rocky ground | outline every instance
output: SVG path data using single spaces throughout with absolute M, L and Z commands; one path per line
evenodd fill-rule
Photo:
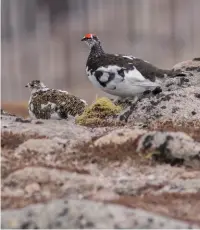
M 113 122 L 109 125 L 101 124 L 89 126 L 77 125 L 74 119 L 58 121 L 42 120 L 31 120 L 11 115 L 2 111 L 1 118 L 2 133 L 1 142 L 2 151 L 1 162 L 2 189 L 1 193 L 2 199 L 2 228 L 160 228 L 173 228 L 177 229 L 188 228 L 200 228 L 200 222 L 200 87 L 200 61 L 198 59 L 178 64 L 174 68 L 188 72 L 186 77 L 170 79 L 166 80 L 164 90 L 161 94 L 139 101 L 136 106 L 130 108 L 128 112 L 128 123 Z

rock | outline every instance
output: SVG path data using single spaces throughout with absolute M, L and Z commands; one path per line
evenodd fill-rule
M 193 86 L 200 86 L 200 58 L 194 58 L 194 59 L 181 62 L 177 64 L 172 68 L 175 70 L 176 70 L 184 72 L 188 74 L 188 77 L 186 78 L 184 78 L 184 80 L 187 79 L 188 85 L 188 86 L 192 85 Z
M 9 174 L 9 176 L 4 179 L 4 181 L 3 185 L 9 186 L 13 187 L 13 183 L 15 187 L 19 187 L 24 188 L 27 184 L 32 183 L 46 183 L 50 180 L 51 180 L 52 175 L 52 171 L 47 168 L 48 169 L 41 167 L 25 167 L 27 168 L 20 169 L 13 172 Z M 54 178 L 58 178 L 58 174 L 57 176 L 55 169 L 54 171 L 55 173 Z
M 4 196 L 13 196 L 9 191 L 16 190 L 21 190 L 25 192 L 27 197 L 36 192 L 40 193 L 40 195 L 44 195 L 44 192 L 52 195 L 47 198 L 58 197 L 65 194 L 69 194 L 69 197 L 77 198 L 81 196 L 85 196 L 90 195 L 102 187 L 107 189 L 112 185 L 104 177 L 101 179 L 96 176 L 81 174 L 64 170 L 54 169 L 42 167 L 27 167 L 22 169 L 17 170 L 14 172 L 9 174 L 9 176 L 5 178 L 2 184 L 2 192 Z
M 13 116 L 11 117 L 16 117 L 16 115 L 9 113 L 2 109 L 1 110 L 1 116 L 9 116 L 7 117 Z
M 37 183 L 30 183 L 32 184 L 28 184 L 25 188 L 25 191 L 27 196 L 31 196 L 35 193 L 40 191 L 40 185 Z
M 183 133 L 179 132 L 157 132 L 153 131 L 143 135 L 139 140 L 138 143 L 137 152 L 146 152 L 155 151 L 155 156 L 153 152 L 155 159 L 160 161 L 172 163 L 181 162 L 185 164 L 186 165 L 192 165 L 199 168 L 200 170 L 200 143 L 195 141 L 187 135 Z
M 126 153 L 124 152 L 124 155 L 129 153 L 127 157 L 135 156 L 136 152 L 145 156 L 145 157 L 149 156 L 157 161 L 162 162 L 174 164 L 183 164 L 192 167 L 200 169 L 200 143 L 195 141 L 190 137 L 184 133 L 180 132 L 160 132 L 158 131 L 148 132 L 144 130 L 137 129 L 133 130 L 127 129 L 120 129 L 111 132 L 105 135 L 94 141 L 93 146 L 94 149 L 90 150 L 94 153 L 101 150 L 99 150 L 99 146 L 100 147 L 106 151 L 106 146 L 113 146 L 113 151 L 116 152 L 111 154 L 116 154 L 116 159 L 118 154 L 123 154 L 123 150 L 120 149 L 126 150 Z
M 1 156 L 1 176 L 2 178 L 7 175 L 5 174 L 8 172 L 9 172 L 11 167 L 9 163 L 10 163 L 8 159 L 4 156 Z
M 82 141 L 87 141 L 91 139 L 92 137 L 104 134 L 106 132 L 113 129 L 113 127 L 109 127 L 95 128 L 97 127 L 90 128 L 86 127 L 76 124 L 74 119 L 66 120 L 34 120 L 30 123 L 24 122 L 16 122 L 16 118 L 15 116 L 5 115 L 1 115 L 1 119 L 2 123 L 1 124 L 2 132 L 7 131 L 11 131 L 14 133 L 29 135 L 30 136 L 36 134 L 39 136 L 45 136 L 51 139 L 56 139 L 65 140 L 65 142 L 68 140 L 77 141 L 81 142 Z
M 19 210 L 8 210 L 2 212 L 1 227 L 4 228 L 16 229 L 31 228 L 37 228 L 50 229 L 55 228 L 60 229 L 65 228 L 108 228 L 112 229 L 117 228 L 135 228 L 140 229 L 144 228 L 148 229 L 153 228 L 163 229 L 168 228 L 179 229 L 198 228 L 198 225 L 194 225 L 172 219 L 145 211 L 135 209 L 131 209 L 116 205 L 99 203 L 86 200 L 68 200 L 57 200 L 46 204 L 32 205 L 26 208 Z
M 115 192 L 111 190 L 107 189 L 101 189 L 98 191 L 96 191 L 92 194 L 91 194 L 89 198 L 93 199 L 91 200 L 95 200 L 99 201 L 98 200 L 104 201 L 108 200 L 106 201 L 117 199 L 121 197 Z
M 14 197 L 20 197 L 24 196 L 24 192 L 23 189 L 17 188 L 5 187 L 2 192 L 2 197 L 6 196 L 9 197 L 7 196 Z
M 196 192 L 200 190 L 200 178 L 195 178 L 193 179 L 185 179 L 187 180 L 177 179 L 173 180 L 171 183 L 164 186 L 159 190 L 154 193 L 158 194 L 162 194 L 166 192 L 171 193 L 179 193 L 177 194 L 184 193 L 188 193 L 192 195 L 193 194 L 199 194 Z
M 199 194 L 200 188 L 200 171 L 192 172 L 196 174 L 193 178 L 189 179 L 182 178 L 182 176 L 186 171 L 184 168 L 173 166 L 166 164 L 161 164 L 154 165 L 150 167 L 140 165 L 139 168 L 133 166 L 133 164 L 124 163 L 120 165 L 120 167 L 116 167 L 110 166 L 110 169 L 106 169 L 101 172 L 105 178 L 110 178 L 113 190 L 118 194 L 127 196 L 126 195 L 135 197 L 139 196 L 143 196 L 151 194 L 161 194 L 164 196 L 163 192 L 172 193 L 177 193 L 177 197 L 180 193 L 189 195 L 191 192 L 195 194 Z M 200 202 L 197 202 L 197 207 L 200 207 Z
M 16 122 L 27 123 L 31 123 L 31 119 L 26 119 L 19 117 L 18 116 L 15 120 Z
M 177 64 L 173 67 L 174 70 L 178 70 L 183 71 L 197 73 L 197 74 L 199 73 L 200 75 L 200 58 L 194 58 L 194 59 L 181 62 Z
M 135 141 L 133 140 L 135 140 L 140 136 L 145 133 L 146 133 L 146 131 L 141 129 L 137 129 L 131 130 L 133 129 L 121 128 L 123 129 L 118 129 L 111 132 L 106 135 L 103 136 L 96 140 L 93 144 L 100 147 L 103 145 L 112 144 L 123 144 L 129 140 Z
M 27 135 L 31 135 L 37 133 L 37 134 L 42 136 L 46 136 L 52 139 L 53 138 L 57 137 L 58 138 L 72 140 L 88 140 L 90 139 L 92 135 L 90 131 L 86 128 L 82 126 L 76 125 L 73 120 L 42 120 L 42 124 L 35 124 L 35 121 L 30 123 L 26 123 L 16 122 L 16 117 L 2 115 L 2 130 L 3 132 L 5 129 L 3 126 L 7 126 L 6 131 L 12 130 L 13 133 L 23 133 Z
M 46 155 L 49 154 L 54 154 L 59 152 L 63 150 L 64 150 L 64 148 L 65 144 L 61 144 L 53 140 L 47 139 L 30 139 L 23 143 L 16 149 L 15 154 L 18 156 L 24 153 L 29 152 L 37 152 L 37 153 Z
M 129 110 L 128 118 L 128 122 L 133 122 L 131 123 L 139 122 L 150 123 L 156 120 L 162 121 L 171 120 L 175 122 L 183 122 L 187 121 L 188 122 L 198 120 L 200 120 L 200 99 L 196 96 L 200 91 L 200 87 L 196 87 L 192 86 L 187 88 L 177 90 L 169 92 L 163 92 L 153 97 L 145 98 L 139 102 Z

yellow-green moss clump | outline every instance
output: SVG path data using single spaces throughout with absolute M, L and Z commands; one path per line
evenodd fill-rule
M 82 115 L 76 117 L 76 123 L 81 125 L 90 126 L 104 126 L 108 125 L 113 122 L 108 121 L 108 119 L 113 117 L 113 116 L 117 114 L 122 110 L 121 106 L 117 106 L 112 103 L 112 101 L 105 97 L 101 97 L 103 98 L 98 98 L 93 104 L 86 108 Z

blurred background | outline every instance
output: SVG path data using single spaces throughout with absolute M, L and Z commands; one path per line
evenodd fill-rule
M 2 84 L 1 95 L 2 104 L 11 103 L 27 103 L 30 94 L 24 86 L 30 81 L 34 79 L 40 79 L 49 87 L 66 90 L 83 98 L 90 102 L 94 101 L 96 97 L 104 94 L 92 86 L 86 76 L 85 66 L 89 51 L 85 44 L 80 41 L 85 33 L 94 33 L 98 35 L 106 52 L 129 54 L 142 58 L 162 68 L 171 68 L 175 63 L 195 57 L 200 55 L 200 28 L 199 24 L 200 20 L 200 0 L 1 0 L 1 15 L 2 65 L 1 82 Z

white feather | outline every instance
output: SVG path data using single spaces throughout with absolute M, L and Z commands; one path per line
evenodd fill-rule
M 125 55 L 121 57 L 123 57 L 131 60 L 135 59 L 135 57 L 130 55 L 129 56 Z
M 109 74 L 106 72 L 105 71 L 101 77 L 100 76 L 100 81 L 103 82 L 107 82 L 109 77 Z
M 136 86 L 151 87 L 155 87 L 159 86 L 159 84 L 155 82 L 153 82 L 143 77 L 143 75 L 135 68 L 136 69 L 132 70 L 125 74 L 125 77 L 127 81 L 128 82 L 132 85 Z
M 132 97 L 140 94 L 149 89 L 153 89 L 160 85 L 156 82 L 152 82 L 144 77 L 139 71 L 135 68 L 131 70 L 124 71 L 124 78 L 118 74 L 118 71 L 122 69 L 121 67 L 114 65 L 110 65 L 106 67 L 100 67 L 96 70 L 98 71 L 102 71 L 103 73 L 102 77 L 99 79 L 103 81 L 101 82 L 106 82 L 108 79 L 108 73 L 113 73 L 115 74 L 115 78 L 109 82 L 107 83 L 106 87 L 101 86 L 100 84 L 97 80 L 94 73 L 92 75 L 91 72 L 87 70 L 88 77 L 89 79 L 93 84 L 95 86 L 112 95 L 114 95 L 124 97 Z
M 121 69 L 121 67 L 114 65 L 109 65 L 106 67 L 100 67 L 96 70 L 99 71 L 100 71 L 108 73 L 108 72 L 113 73 L 117 73 L 117 71 Z

